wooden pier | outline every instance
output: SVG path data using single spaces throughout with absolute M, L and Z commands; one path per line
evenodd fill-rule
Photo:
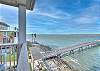
M 95 41 L 93 42 L 86 42 L 82 43 L 69 47 L 64 48 L 51 51 L 43 53 L 45 54 L 42 55 L 44 55 L 43 59 L 47 59 L 52 58 L 56 56 L 60 57 L 64 57 L 62 56 L 66 54 L 67 55 L 73 54 L 78 51 L 82 51 L 86 49 L 92 48 L 96 46 L 100 45 L 100 41 Z

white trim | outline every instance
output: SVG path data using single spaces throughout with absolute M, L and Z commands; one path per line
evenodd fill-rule
M 2 43 L 4 44 L 0 44 L 0 46 L 6 46 L 13 45 L 17 45 L 17 43 Z
M 0 30 L 0 32 L 18 32 L 18 30 Z

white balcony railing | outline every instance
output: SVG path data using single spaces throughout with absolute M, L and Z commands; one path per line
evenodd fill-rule
M 30 67 L 28 61 L 28 56 L 27 43 L 24 43 L 21 48 L 20 55 L 17 63 L 17 56 L 18 48 L 18 44 L 10 43 L 6 43 L 8 44 L 0 44 L 0 71 L 2 71 L 3 68 L 3 71 L 30 71 Z
M 0 64 L 1 68 L 0 66 L 1 71 L 3 70 L 1 69 L 5 69 L 5 71 L 8 70 L 6 71 L 10 71 L 12 68 L 14 71 L 17 65 L 17 44 L 12 43 L 8 43 L 6 44 L 0 44 Z
M 24 43 L 22 46 L 20 54 L 18 61 L 18 63 L 16 71 L 30 71 L 30 67 L 28 61 L 28 56 L 27 43 Z

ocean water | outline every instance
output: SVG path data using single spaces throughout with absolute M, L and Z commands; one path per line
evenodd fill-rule
M 36 39 L 39 43 L 51 46 L 53 48 L 61 48 L 66 47 L 66 48 L 73 45 L 78 44 L 82 42 L 86 42 L 91 41 L 100 40 L 100 35 L 98 34 L 83 34 L 85 35 L 81 34 L 67 35 L 55 35 L 57 34 L 53 35 L 41 34 L 42 35 L 37 35 L 37 38 Z M 84 70 L 85 71 L 100 71 L 100 46 L 90 49 L 86 50 L 82 52 L 74 53 L 76 54 L 69 56 L 71 57 L 77 60 L 77 61 Z M 31 35 L 27 35 L 27 40 L 32 41 L 32 36 Z
M 93 34 L 89 35 L 83 34 L 85 35 L 81 34 L 67 35 L 59 35 L 53 34 L 55 35 L 51 34 L 50 35 L 48 34 L 40 34 L 42 35 L 37 35 L 36 41 L 37 41 L 42 44 L 53 46 L 62 47 L 60 48 L 64 47 L 68 47 L 73 45 L 78 44 L 82 42 L 85 42 L 92 41 L 100 39 L 100 35 L 95 35 Z M 32 35 L 27 35 L 27 39 L 28 41 L 32 41 Z

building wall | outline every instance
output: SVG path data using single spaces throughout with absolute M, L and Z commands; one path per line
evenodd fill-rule
M 14 32 L 3 32 L 1 31 L 0 34 L 0 44 L 3 43 L 14 43 L 16 40 L 14 34 Z M 0 30 L 4 30 L 9 30 L 10 26 L 9 28 L 8 25 L 2 22 L 0 22 Z
M 5 42 L 2 40 L 6 40 L 4 39 L 8 37 L 5 36 L 5 32 L 0 32 L 0 43 L 1 43 Z M 0 23 L 0 30 L 7 30 L 8 28 L 5 23 L 1 22 Z

